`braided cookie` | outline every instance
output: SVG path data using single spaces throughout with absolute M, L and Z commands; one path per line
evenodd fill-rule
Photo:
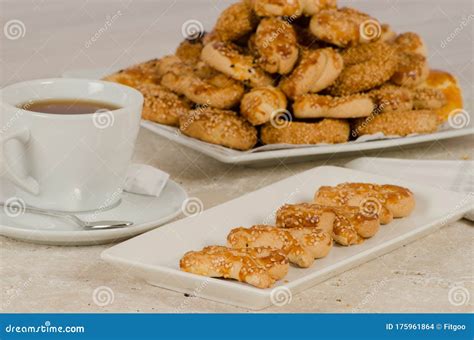
M 284 78 L 279 85 L 282 90 L 288 97 L 293 98 L 311 92 L 317 92 L 324 89 L 332 84 L 340 74 L 343 69 L 343 62 L 341 56 L 333 48 L 315 49 L 304 49 L 301 53 L 301 57 L 298 64 L 288 77 Z
M 257 17 L 254 14 L 249 6 L 243 2 L 238 2 L 230 6 L 221 13 L 214 28 L 214 32 L 221 41 L 235 41 L 253 31 L 257 25 L 258 21 Z
M 190 100 L 198 104 L 224 109 L 230 108 L 239 103 L 244 93 L 244 89 L 242 84 L 222 74 L 213 72 L 207 77 L 200 77 L 192 67 L 181 62 L 173 64 L 163 76 L 161 80 L 161 84 L 174 92 L 185 96 Z
M 335 212 L 335 218 L 332 236 L 336 243 L 345 246 L 363 243 L 364 239 L 372 237 L 379 231 L 380 224 L 378 215 L 365 215 L 360 212 L 359 208 L 347 207 L 335 207 L 333 211 Z
M 301 15 L 303 11 L 303 7 L 302 0 L 247 0 L 247 2 L 255 12 L 258 16 L 265 17 L 279 17 L 283 16 L 290 17 L 296 17 Z
M 222 246 L 208 246 L 203 249 L 204 252 L 208 254 L 215 254 L 229 252 L 238 255 L 249 255 L 260 265 L 265 268 L 268 272 L 275 280 L 279 280 L 283 278 L 287 275 L 289 268 L 289 262 L 285 254 L 280 250 L 273 249 L 269 247 L 261 247 L 249 248 L 233 249 Z
M 411 52 L 402 52 L 404 51 L 398 53 L 398 65 L 395 72 L 391 78 L 391 82 L 397 85 L 409 87 L 413 87 L 421 83 L 426 80 L 429 74 L 429 69 L 427 59 L 422 55 L 417 53 Z
M 448 103 L 444 94 L 441 90 L 434 88 L 418 88 L 413 90 L 413 105 L 415 109 L 423 109 L 434 110 L 439 109 Z
M 285 110 L 287 106 L 287 100 L 283 92 L 276 88 L 271 86 L 264 87 L 259 87 L 251 89 L 250 91 L 243 96 L 240 106 L 240 114 L 244 117 L 254 126 L 264 124 L 272 119 L 272 115 Z
M 274 284 L 275 280 L 266 268 L 258 263 L 256 259 L 249 255 L 239 252 L 235 252 L 230 249 L 227 251 L 221 251 L 217 252 L 207 249 L 208 250 L 194 251 L 187 252 L 180 260 L 180 267 L 183 271 L 199 275 L 210 277 L 221 277 L 247 283 L 259 288 L 269 288 Z
M 330 234 L 316 228 L 308 228 L 298 227 L 289 229 L 285 229 L 264 225 L 257 225 L 250 228 L 239 227 L 232 230 L 227 237 L 228 245 L 233 248 L 271 247 L 271 248 L 282 250 L 288 258 L 290 262 L 305 268 L 311 266 L 315 259 L 325 257 L 329 252 L 332 247 L 332 239 Z
M 314 201 L 319 204 L 337 206 L 339 207 L 344 206 L 358 207 L 360 212 L 368 216 L 377 214 L 381 217 L 381 221 L 384 225 L 391 216 L 383 216 L 383 208 L 387 209 L 395 218 L 405 217 L 411 214 L 415 206 L 415 201 L 413 193 L 409 189 L 399 186 L 386 184 L 382 185 L 367 183 L 343 183 L 336 186 L 321 186 L 315 194 Z
M 353 129 L 352 133 L 354 136 L 369 135 L 381 132 L 388 136 L 406 136 L 412 134 L 424 134 L 436 132 L 440 123 L 437 115 L 434 111 L 428 110 L 409 110 L 411 111 L 391 112 L 386 112 L 365 118 L 356 119 L 352 128 Z
M 241 150 L 247 150 L 252 148 L 257 142 L 257 130 L 244 119 L 232 111 L 214 109 L 207 107 L 192 110 L 180 117 L 180 129 L 182 133 L 188 136 L 196 138 L 209 143 L 221 145 L 234 149 Z
M 349 124 L 346 120 L 332 119 L 323 119 L 318 122 L 290 122 L 284 126 L 274 126 L 270 123 L 266 123 L 261 130 L 261 140 L 263 144 L 312 144 L 327 143 L 331 144 L 348 142 L 350 129 Z
M 302 203 L 298 204 L 286 204 L 279 208 L 276 214 L 276 226 L 280 228 L 306 227 L 317 228 L 330 233 L 332 232 L 335 215 L 332 210 L 320 205 L 308 203 Z
M 379 219 L 381 224 L 389 224 L 393 219 L 393 214 L 379 199 L 379 194 L 373 193 L 367 194 L 365 189 L 356 190 L 357 187 L 352 188 L 350 183 L 345 183 L 334 187 L 327 186 L 323 186 L 315 193 L 314 202 L 321 205 L 339 208 L 343 210 L 352 208 L 359 209 L 360 213 L 367 217 L 374 217 Z M 333 212 L 337 212 L 334 209 Z M 341 210 L 339 212 L 341 215 Z
M 272 73 L 287 74 L 292 70 L 298 58 L 298 50 L 296 34 L 294 29 L 287 21 L 277 18 L 263 18 L 258 27 L 254 39 L 256 51 L 259 57 L 258 64 L 267 72 Z
M 374 102 L 376 106 L 375 111 L 378 113 L 396 111 L 408 111 L 413 109 L 413 95 L 410 89 L 393 85 L 384 85 L 377 89 L 369 91 L 367 94 Z
M 148 83 L 143 83 L 136 86 L 136 89 L 140 91 L 144 97 L 144 101 L 142 113 L 142 118 L 148 120 L 167 125 L 175 126 L 179 126 L 179 117 L 184 114 L 190 109 L 190 105 L 186 101 L 181 99 L 174 93 L 159 85 Z
M 401 51 L 406 52 L 410 52 L 418 54 L 427 57 L 427 48 L 425 43 L 421 37 L 417 33 L 408 32 L 399 35 L 395 38 L 394 43 L 397 48 Z
M 339 243 L 343 245 L 355 244 L 360 242 L 365 238 L 369 238 L 375 235 L 379 229 L 380 225 L 378 214 L 366 215 L 357 208 L 353 207 L 333 207 L 312 203 L 299 203 L 301 204 L 287 205 L 283 206 L 277 213 L 277 225 L 287 228 L 302 227 L 316 227 L 332 234 L 333 238 Z
M 293 107 L 294 116 L 298 118 L 319 118 L 323 117 L 328 118 L 352 118 L 365 117 L 370 115 L 374 108 L 374 104 L 371 98 L 366 95 L 362 95 L 360 94 L 342 97 L 337 97 L 325 96 L 314 94 L 307 94 L 296 98 Z
M 361 43 L 367 42 L 367 38 L 362 34 L 365 24 L 370 23 L 376 26 L 380 27 L 378 21 L 366 14 L 351 8 L 344 7 L 339 9 L 329 9 L 323 10 L 313 16 L 310 23 L 310 30 L 318 39 L 340 47 L 344 47 Z
M 463 102 L 461 90 L 456 78 L 454 76 L 447 72 L 436 70 L 431 70 L 427 79 L 416 88 L 429 89 L 436 89 L 443 92 L 446 102 L 447 103 L 440 108 L 435 110 L 441 121 L 446 121 L 451 113 L 456 113 L 463 108 Z
M 335 82 L 328 90 L 331 95 L 338 96 L 348 95 L 365 91 L 381 85 L 391 78 L 398 66 L 396 49 L 392 46 L 382 41 L 355 46 L 349 48 L 342 54 L 345 66 L 340 75 Z
M 220 42 L 213 42 L 207 45 L 202 49 L 201 59 L 217 70 L 237 80 L 242 81 L 253 87 L 272 85 L 273 79 L 259 67 L 255 65 L 254 61 L 252 56 L 240 53 L 238 48 L 232 44 Z
M 142 83 L 159 83 L 160 77 L 158 71 L 160 60 L 158 59 L 153 59 L 146 62 L 138 64 L 105 77 L 102 79 L 104 80 L 118 83 L 132 87 L 135 87 Z

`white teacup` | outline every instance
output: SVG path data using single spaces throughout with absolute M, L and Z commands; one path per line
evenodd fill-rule
M 0 89 L 0 137 L 3 154 L 2 160 L 5 175 L 14 185 L 16 193 L 14 197 L 34 206 L 47 209 L 75 212 L 102 209 L 115 204 L 120 198 L 127 169 L 130 163 L 138 131 L 143 101 L 141 93 L 129 87 L 109 82 L 81 79 L 45 79 L 22 82 Z M 54 114 L 33 112 L 17 108 L 20 105 L 46 99 L 74 99 L 96 101 L 112 104 L 121 108 L 111 111 L 102 110 L 89 114 Z

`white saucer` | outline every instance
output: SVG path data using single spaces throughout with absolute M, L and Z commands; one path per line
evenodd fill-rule
M 113 208 L 105 211 L 91 214 L 77 214 L 78 217 L 85 219 L 104 220 L 125 220 L 134 222 L 133 226 L 120 229 L 98 230 L 81 230 L 79 226 L 65 219 L 23 212 L 20 216 L 12 217 L 6 215 L 3 209 L 0 209 L 0 235 L 29 242 L 53 245 L 94 245 L 119 241 L 136 235 L 152 229 L 169 221 L 180 214 L 183 202 L 187 199 L 187 195 L 183 188 L 173 181 L 169 180 L 159 197 L 147 196 L 129 193 L 123 193 L 120 204 Z

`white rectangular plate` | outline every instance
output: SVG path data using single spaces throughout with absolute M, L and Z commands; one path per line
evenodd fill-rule
M 301 161 L 308 159 L 313 159 L 330 154 L 344 154 L 361 151 L 391 148 L 399 146 L 423 143 L 469 135 L 474 134 L 474 127 L 469 124 L 458 129 L 453 128 L 445 129 L 432 134 L 416 135 L 405 137 L 397 137 L 385 139 L 378 139 L 382 136 L 366 136 L 359 141 L 333 145 L 327 144 L 312 145 L 270 146 L 261 147 L 247 151 L 240 151 L 209 143 L 185 136 L 177 128 L 143 120 L 140 125 L 156 134 L 171 140 L 177 143 L 195 150 L 224 163 L 237 164 L 255 164 L 266 165 L 274 163 L 283 158 L 288 159 L 297 159 Z M 92 69 L 90 70 L 72 70 L 64 73 L 62 77 L 77 78 L 88 78 L 99 79 L 113 72 L 102 69 Z M 465 101 L 467 115 L 471 112 L 472 102 L 471 98 L 467 98 Z M 466 95 L 470 91 L 464 91 Z
M 317 167 L 202 212 L 154 230 L 105 250 L 102 254 L 103 259 L 122 268 L 153 285 L 232 305 L 253 309 L 262 309 L 272 304 L 272 298 L 279 292 L 295 294 L 328 278 L 414 240 L 450 222 L 460 218 L 472 204 L 472 197 L 390 178 L 338 167 Z M 259 289 L 236 281 L 208 278 L 180 271 L 179 260 L 186 251 L 200 249 L 208 245 L 225 245 L 227 235 L 232 228 L 239 226 L 250 226 L 263 223 L 273 224 L 275 211 L 285 203 L 293 203 L 311 200 L 316 189 L 322 185 L 334 185 L 349 181 L 397 184 L 408 187 L 414 192 L 417 204 L 414 212 L 407 218 L 396 220 L 388 225 L 382 226 L 378 234 L 360 245 L 348 247 L 335 246 L 327 257 L 316 261 L 312 267 L 307 269 L 292 267 L 284 281 L 279 281 L 272 289 Z M 189 207 L 191 212 L 191 200 Z

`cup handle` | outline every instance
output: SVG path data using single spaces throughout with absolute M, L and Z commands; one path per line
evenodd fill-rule
M 38 195 L 40 191 L 39 184 L 37 180 L 30 176 L 26 176 L 23 178 L 19 176 L 15 172 L 11 166 L 10 161 L 7 156 L 5 151 L 8 146 L 8 142 L 12 140 L 18 140 L 25 147 L 30 140 L 30 131 L 27 127 L 15 132 L 10 135 L 0 139 L 0 146 L 4 152 L 4 164 L 8 179 L 10 179 L 14 184 L 28 192 L 34 195 Z

